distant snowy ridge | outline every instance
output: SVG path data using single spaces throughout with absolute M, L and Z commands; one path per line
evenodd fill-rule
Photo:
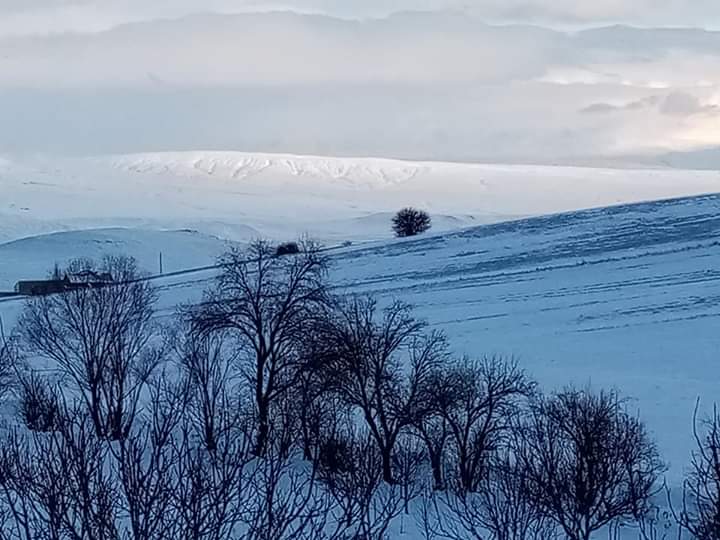
M 136 173 L 169 174 L 188 177 L 200 175 L 231 179 L 247 179 L 263 173 L 270 173 L 286 177 L 301 177 L 342 183 L 352 186 L 372 187 L 397 185 L 411 180 L 418 175 L 428 170 L 428 166 L 423 164 L 386 159 L 366 158 L 346 158 L 234 152 L 181 152 L 177 153 L 159 153 L 137 154 L 110 158 L 113 168 Z
M 81 158 L 30 158 L 6 156 L 0 165 L 0 242 L 60 231 L 115 227 L 133 227 L 149 230 L 195 229 L 203 233 L 241 242 L 258 235 L 281 241 L 306 233 L 321 241 L 332 243 L 390 238 L 390 215 L 406 205 L 426 209 L 434 218 L 434 232 L 518 218 L 621 204 L 720 192 L 720 172 L 665 169 L 619 169 L 404 161 L 389 159 L 309 156 L 261 153 L 192 151 L 100 156 Z

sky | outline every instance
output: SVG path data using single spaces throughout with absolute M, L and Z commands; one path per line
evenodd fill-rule
M 720 1 L 703 0 L 361 0 L 0 0 L 0 155 L 32 153 L 91 154 L 174 150 L 235 150 L 394 157 L 413 159 L 575 164 L 677 164 L 699 168 L 720 163 Z
M 720 28 L 720 3 L 713 0 L 446 0 L 0 0 L 0 33 L 7 34 L 14 33 L 104 30 L 118 24 L 158 18 L 176 18 L 200 12 L 235 13 L 275 10 L 289 10 L 348 18 L 382 17 L 401 11 L 446 10 L 470 14 L 488 21 L 505 22 L 509 21 L 524 22 L 554 26 L 579 25 L 583 26 L 612 23 L 625 23 L 643 26 L 696 26 L 706 28 Z

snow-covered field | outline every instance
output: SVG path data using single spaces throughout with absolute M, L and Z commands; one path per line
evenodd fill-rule
M 676 486 L 691 449 L 691 415 L 698 396 L 708 408 L 718 397 L 717 383 L 720 373 L 720 195 L 621 206 L 514 221 L 402 241 L 380 242 L 343 249 L 333 254 L 333 280 L 340 291 L 373 293 L 383 299 L 400 298 L 416 305 L 418 314 L 448 334 L 457 354 L 481 355 L 498 353 L 514 357 L 549 390 L 568 384 L 614 387 L 633 400 L 631 404 L 647 422 L 670 466 L 667 479 Z M 16 265 L 24 271 L 41 262 L 38 253 L 60 248 L 69 255 L 77 251 L 87 252 L 88 232 L 47 237 L 0 246 L 4 271 Z M 161 290 L 161 314 L 169 315 L 178 302 L 196 299 L 215 273 L 210 270 L 156 280 Z M 170 235 L 160 241 L 174 245 L 173 256 L 181 257 L 186 249 L 188 266 L 204 259 L 223 246 L 191 233 L 161 233 Z M 22 304 L 18 301 L 0 300 L 0 313 L 9 325 Z M 121 251 L 133 247 L 106 231 L 96 237 Z
M 624 203 L 706 193 L 720 192 L 720 173 L 706 171 L 590 169 L 586 168 L 488 165 L 398 161 L 385 159 L 330 158 L 227 152 L 187 152 L 67 159 L 0 158 L 0 242 L 46 233 L 90 228 L 129 227 L 157 230 L 193 229 L 207 235 L 241 241 L 260 234 L 281 240 L 305 232 L 329 242 L 390 238 L 389 215 L 404 205 L 423 207 L 433 214 L 436 232 L 515 218 Z
M 15 283 L 22 279 L 44 279 L 55 263 L 63 267 L 70 258 L 85 257 L 97 260 L 106 254 L 123 253 L 134 257 L 145 271 L 154 274 L 159 274 L 162 254 L 162 272 L 168 273 L 212 264 L 216 257 L 228 249 L 232 242 L 227 241 L 190 230 L 162 231 L 115 228 L 111 229 L 94 229 L 53 233 L 0 244 L 0 292 L 12 290 Z
M 66 160 L 52 167 L 0 161 L 0 291 L 9 289 L 17 279 L 42 277 L 53 264 L 73 257 L 122 252 L 135 256 L 150 273 L 157 274 L 161 250 L 166 273 L 210 264 L 230 243 L 262 235 L 284 240 L 308 231 L 332 246 L 346 239 L 370 241 L 331 251 L 333 281 L 339 292 L 371 293 L 386 301 L 395 297 L 416 305 L 417 314 L 448 334 L 456 354 L 512 356 L 549 391 L 570 384 L 617 388 L 647 423 L 669 467 L 668 484 L 677 489 L 692 447 L 692 413 L 697 397 L 706 412 L 719 397 L 717 382 L 720 378 L 720 195 L 706 195 L 585 210 L 579 208 L 720 191 L 720 173 L 659 170 L 634 171 L 395 162 L 388 160 L 350 160 L 228 154 L 177 154 Z M 161 292 L 159 315 L 170 316 L 178 303 L 197 299 L 216 273 L 208 269 L 154 279 Z M 433 233 L 416 239 L 387 241 L 390 212 L 404 203 L 427 207 L 437 220 Z M 9 328 L 23 304 L 19 299 L 0 298 L 0 316 Z M 503 217 L 552 214 L 502 222 Z
M 705 411 L 720 397 L 717 383 L 720 379 L 720 195 L 623 206 L 536 218 L 481 227 L 414 240 L 392 242 L 357 248 L 333 255 L 333 279 L 339 291 L 371 293 L 383 299 L 399 298 L 414 304 L 420 316 L 447 333 L 457 354 L 501 354 L 514 357 L 549 391 L 570 384 L 615 388 L 631 399 L 630 406 L 646 420 L 669 466 L 668 483 L 677 486 L 692 449 L 692 416 L 696 398 L 701 397 Z M 177 299 L 197 298 L 214 273 L 204 272 L 162 281 L 164 314 L 170 315 Z

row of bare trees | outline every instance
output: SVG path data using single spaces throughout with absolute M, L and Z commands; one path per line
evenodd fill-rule
M 547 397 L 512 358 L 454 358 L 442 333 L 430 331 L 403 302 L 380 303 L 369 297 L 333 295 L 327 279 L 328 261 L 317 247 L 307 242 L 297 255 L 279 257 L 269 243 L 255 242 L 247 250 L 230 252 L 223 257 L 220 276 L 199 302 L 162 319 L 157 312 L 157 292 L 127 257 L 106 258 L 98 269 L 89 261 L 72 262 L 74 275 L 88 269 L 112 275 L 113 286 L 75 288 L 67 293 L 29 299 L 13 336 L 0 339 L 0 387 L 11 389 L 19 420 L 4 427 L 0 452 L 0 539 L 186 540 L 381 539 L 406 526 L 425 538 L 511 540 L 561 538 L 584 540 L 623 524 L 635 524 L 643 538 L 659 538 L 658 502 L 664 466 L 644 426 L 616 393 L 569 388 Z M 720 539 L 720 424 L 716 415 L 697 437 L 698 448 L 674 522 L 697 539 Z

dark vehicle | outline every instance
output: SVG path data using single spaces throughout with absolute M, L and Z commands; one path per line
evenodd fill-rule
M 276 256 L 282 256 L 296 254 L 300 253 L 300 249 L 299 245 L 295 242 L 288 242 L 278 245 L 276 252 Z

